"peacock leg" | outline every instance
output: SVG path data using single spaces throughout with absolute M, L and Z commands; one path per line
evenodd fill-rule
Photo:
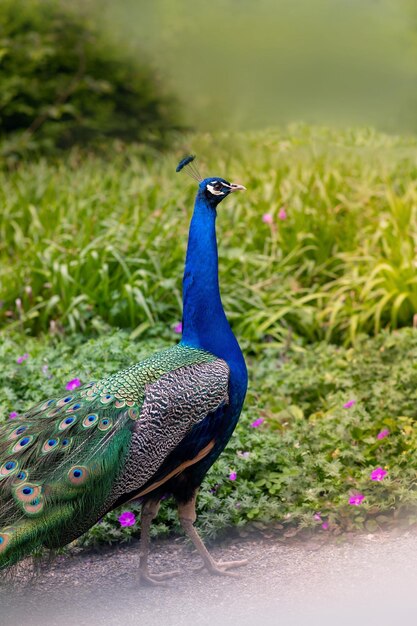
M 212 575 L 224 575 L 233 576 L 236 575 L 228 570 L 246 565 L 249 561 L 245 560 L 226 562 L 216 562 L 211 556 L 200 537 L 194 526 L 196 519 L 196 514 L 195 507 L 197 494 L 187 503 L 178 505 L 179 519 L 182 527 L 187 535 L 191 540 L 202 559 L 204 565 Z
M 150 528 L 152 521 L 157 515 L 160 505 L 158 501 L 152 500 L 148 500 L 142 505 L 141 520 L 140 555 L 139 568 L 139 575 L 141 581 L 150 585 L 164 585 L 163 580 L 171 578 L 181 573 L 178 570 L 156 574 L 150 574 L 148 567 L 148 560 L 150 537 Z

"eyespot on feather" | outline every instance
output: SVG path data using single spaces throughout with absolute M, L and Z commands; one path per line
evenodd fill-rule
M 57 430 L 62 431 L 68 428 L 74 424 L 76 422 L 77 418 L 77 417 L 73 416 L 75 417 L 68 417 L 63 419 L 60 423 Z
M 44 453 L 48 453 L 54 450 L 58 446 L 59 442 L 59 438 L 48 438 L 44 443 L 42 447 L 42 452 Z
M 19 464 L 18 461 L 14 460 L 9 460 L 5 462 L 4 462 L 2 466 L 0 468 L 0 480 L 17 472 L 19 468 Z
M 112 427 L 113 423 L 111 419 L 109 418 L 105 418 L 101 419 L 98 425 L 98 429 L 103 432 L 108 430 Z
M 29 425 L 23 425 L 16 428 L 15 428 L 9 436 L 8 438 L 9 440 L 13 440 L 17 439 L 27 430 L 28 426 Z
M 98 420 L 98 415 L 96 414 L 88 414 L 84 419 L 82 423 L 84 428 L 89 428 L 95 425 Z
M 46 411 L 48 408 L 49 410 L 54 403 L 55 405 L 56 400 L 55 399 L 51 399 L 47 401 L 41 406 L 40 411 Z
M 87 469 L 83 466 L 74 466 L 69 470 L 68 475 L 70 482 L 74 485 L 80 485 L 84 483 L 89 478 L 89 473 Z
M 114 400 L 114 396 L 112 394 L 106 393 L 107 394 L 103 394 L 100 398 L 100 402 L 105 405 L 108 404 Z
M 27 503 L 26 502 L 23 506 L 24 511 L 29 515 L 35 515 L 39 513 L 43 510 L 44 506 L 44 503 L 42 498 L 36 497 L 38 498 L 34 498 L 31 502 Z
M 6 550 L 12 538 L 13 534 L 13 529 L 7 530 L 9 531 L 3 530 L 5 531 L 0 532 L 0 554 Z
M 62 407 L 67 405 L 73 400 L 74 396 L 72 396 L 68 395 L 61 399 L 57 402 L 57 407 Z
M 128 411 L 128 416 L 133 420 L 137 420 L 137 419 L 139 416 L 139 412 L 137 409 L 133 408 L 129 408 Z
M 76 402 L 75 404 L 69 407 L 68 408 L 66 411 L 68 413 L 72 413 L 78 411 L 82 406 L 80 402 Z
M 15 477 L 13 482 L 17 482 L 21 483 L 28 480 L 29 475 L 28 471 L 25 471 L 21 470 Z
M 26 483 L 21 484 L 14 489 L 14 495 L 17 500 L 24 503 L 28 503 L 41 496 L 41 486 L 34 483 L 24 482 Z
M 25 435 L 25 436 L 15 443 L 13 447 L 12 448 L 12 453 L 16 453 L 21 452 L 26 449 L 33 443 L 34 437 L 33 435 Z
M 118 408 L 123 408 L 125 405 L 125 400 L 116 400 L 115 403 L 115 407 Z

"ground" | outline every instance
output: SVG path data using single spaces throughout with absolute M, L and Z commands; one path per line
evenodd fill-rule
M 149 626 L 204 626 L 209 624 L 251 626 L 255 624 L 293 626 L 337 625 L 392 626 L 396 623 L 414 624 L 417 613 L 417 531 L 382 532 L 341 539 L 330 538 L 324 533 L 319 537 L 305 541 L 267 539 L 263 538 L 230 542 L 211 548 L 216 559 L 249 558 L 249 564 L 239 572 L 239 578 L 209 576 L 205 571 L 195 571 L 199 560 L 182 538 L 154 543 L 151 564 L 155 571 L 168 567 L 181 569 L 181 575 L 166 586 L 157 588 L 141 587 L 137 584 L 138 543 L 134 543 L 97 552 L 83 550 L 73 556 L 62 557 L 35 578 L 21 575 L 13 582 L 4 583 L 0 591 L 1 623 L 10 626 L 89 625 L 112 626 L 145 624 Z

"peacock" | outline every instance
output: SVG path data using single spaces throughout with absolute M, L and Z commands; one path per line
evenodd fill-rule
M 178 509 L 180 524 L 202 558 L 203 564 L 211 574 L 233 574 L 229 570 L 246 562 L 214 562 L 195 528 L 197 493 L 206 473 L 224 449 L 238 421 L 247 389 L 247 370 L 242 352 L 228 322 L 221 301 L 218 278 L 218 256 L 215 224 L 218 204 L 232 193 L 246 188 L 242 185 L 231 183 L 220 177 L 201 178 L 191 156 L 186 156 L 177 167 L 177 171 L 184 170 L 199 183 L 191 219 L 183 280 L 183 330 L 180 342 L 106 378 L 89 382 L 72 391 L 41 402 L 16 419 L 0 427 L 0 569 L 8 567 L 41 547 L 56 549 L 78 538 L 108 512 L 132 500 L 140 499 L 142 504 L 139 567 L 139 580 L 151 584 L 160 584 L 179 572 L 149 573 L 148 562 L 150 524 L 158 512 L 161 498 L 167 493 L 172 494 Z

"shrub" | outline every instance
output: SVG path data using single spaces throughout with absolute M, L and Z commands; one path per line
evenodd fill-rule
M 198 524 L 205 537 L 214 537 L 233 527 L 245 534 L 251 527 L 265 528 L 272 523 L 280 530 L 292 534 L 303 529 L 329 524 L 328 531 L 337 533 L 365 527 L 371 531 L 391 520 L 402 518 L 406 524 L 416 522 L 417 500 L 416 479 L 417 461 L 417 331 L 405 329 L 395 333 L 381 333 L 377 338 L 363 340 L 357 349 L 346 349 L 321 342 L 305 349 L 293 344 L 285 356 L 279 348 L 272 346 L 248 362 L 250 379 L 247 401 L 236 431 L 226 449 L 210 471 L 201 489 Z M 0 344 L 0 414 L 5 420 L 10 411 L 22 412 L 27 407 L 49 396 L 54 397 L 62 391 L 66 382 L 77 376 L 83 382 L 106 375 L 174 342 L 175 336 L 170 327 L 158 326 L 158 340 L 136 343 L 124 332 L 103 332 L 100 338 L 87 341 L 79 334 L 64 341 L 28 339 L 18 335 L 4 339 Z M 123 540 L 138 532 L 139 524 L 123 529 L 117 521 L 121 511 L 138 509 L 140 505 L 130 504 L 110 514 L 82 538 L 87 543 Z M 172 502 L 164 502 L 153 533 L 167 534 L 177 527 L 177 516 Z M 382 481 L 373 481 L 370 476 L 379 467 L 388 472 Z M 358 492 L 366 496 L 359 506 L 349 505 L 349 499 Z M 16 358 L 27 353 L 28 357 L 19 364 Z M 383 431 L 390 431 L 383 439 L 377 437 Z M 232 472 L 237 472 L 237 480 L 229 480 Z
M 145 61 L 130 58 L 126 51 L 102 33 L 96 24 L 99 20 L 85 11 L 73 9 L 71 4 L 60 0 L 0 0 L 0 136 L 3 140 L 1 152 L 10 159 L 16 158 L 29 151 L 50 150 L 67 147 L 73 144 L 96 141 L 104 137 L 116 137 L 126 141 L 151 141 L 159 144 L 166 142 L 168 131 L 177 125 L 175 106 L 162 89 L 154 73 Z

